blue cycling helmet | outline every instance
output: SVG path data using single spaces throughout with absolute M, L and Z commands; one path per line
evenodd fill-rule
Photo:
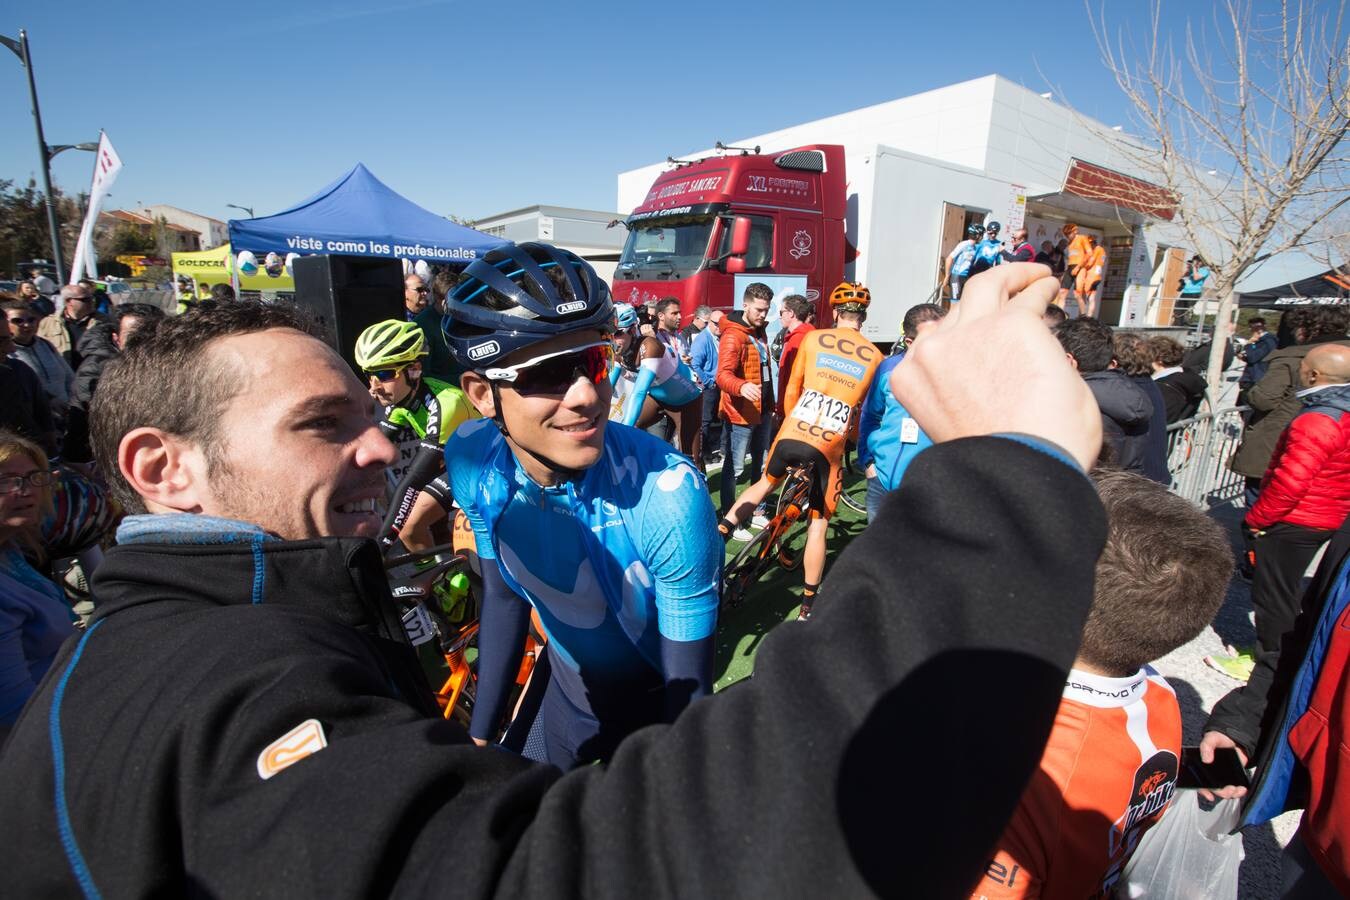
M 968 237 L 978 237 L 983 235 L 985 230 L 982 226 L 977 223 L 972 223 L 967 230 Z
M 638 324 L 638 316 L 635 308 L 625 303 L 616 306 L 615 311 L 615 327 L 619 330 L 626 330 Z
M 565 334 L 586 330 L 612 330 L 614 311 L 609 289 L 588 263 L 569 251 L 539 242 L 501 244 L 470 264 L 448 298 L 441 328 L 450 353 L 462 367 L 480 371 L 516 350 Z
M 1000 232 L 1001 226 L 999 222 L 995 221 L 991 221 L 985 226 L 985 230 L 996 234 Z

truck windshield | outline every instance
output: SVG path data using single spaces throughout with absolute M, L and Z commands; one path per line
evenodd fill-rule
M 627 280 L 682 279 L 696 272 L 704 261 L 715 216 L 664 219 L 659 222 L 639 223 L 632 225 L 616 271 L 617 278 Z

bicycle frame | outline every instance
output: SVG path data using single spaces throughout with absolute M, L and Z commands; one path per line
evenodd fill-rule
M 739 606 L 748 590 L 770 566 L 775 563 L 790 571 L 801 563 L 800 555 L 794 559 L 787 555 L 788 535 L 809 512 L 809 495 L 814 473 L 814 463 L 790 468 L 778 493 L 774 515 L 763 529 L 743 547 L 726 567 L 723 582 L 723 608 L 732 608 Z

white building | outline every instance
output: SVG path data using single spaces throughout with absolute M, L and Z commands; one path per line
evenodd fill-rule
M 196 231 L 200 236 L 201 249 L 212 249 L 228 242 L 228 226 L 226 222 L 166 204 L 142 207 L 140 214 L 151 219 L 163 218 L 167 223 Z
M 737 147 L 760 147 L 766 154 L 811 143 L 844 144 L 849 187 L 847 237 L 861 253 L 848 275 L 869 285 L 876 296 L 901 299 L 867 330 L 880 339 L 893 340 L 902 311 L 933 296 L 945 257 L 970 222 L 1001 221 L 1005 238 L 1023 222 L 1034 245 L 1059 239 L 1062 226 L 1069 220 L 1101 237 L 1109 253 L 1101 318 L 1137 326 L 1170 317 L 1170 306 L 1157 300 L 1175 294 L 1181 248 L 1166 252 L 1179 238 L 1165 220 L 1174 201 L 1122 152 L 1125 135 L 995 74 L 776 131 L 728 142 Z M 617 175 L 617 207 L 626 211 L 637 207 L 667 164 L 658 162 Z M 716 154 L 712 148 L 674 154 L 683 160 Z
M 516 242 L 545 241 L 568 250 L 587 260 L 604 280 L 612 280 L 615 266 L 627 236 L 627 229 L 616 223 L 623 218 L 620 213 L 553 206 L 537 205 L 482 218 L 472 223 L 472 227 L 479 231 Z

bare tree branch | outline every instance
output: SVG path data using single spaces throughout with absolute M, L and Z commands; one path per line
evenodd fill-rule
M 1302 0 L 1283 0 L 1274 14 L 1255 13 L 1250 0 L 1221 0 L 1210 25 L 1188 20 L 1180 49 L 1172 47 L 1161 0 L 1152 0 L 1145 45 L 1137 50 L 1129 30 L 1109 28 L 1104 4 L 1088 12 L 1104 64 L 1130 105 L 1140 140 L 1116 142 L 1126 160 L 1180 199 L 1175 224 L 1190 244 L 1207 259 L 1212 275 L 1204 297 L 1220 299 L 1216 333 L 1229 322 L 1235 310 L 1235 285 L 1252 268 L 1281 253 L 1315 247 L 1344 251 L 1350 243 L 1345 228 L 1326 227 L 1350 204 L 1350 39 L 1345 32 L 1345 4 L 1306 5 Z M 1211 390 L 1219 385 L 1222 343 L 1216 340 L 1207 375 Z

